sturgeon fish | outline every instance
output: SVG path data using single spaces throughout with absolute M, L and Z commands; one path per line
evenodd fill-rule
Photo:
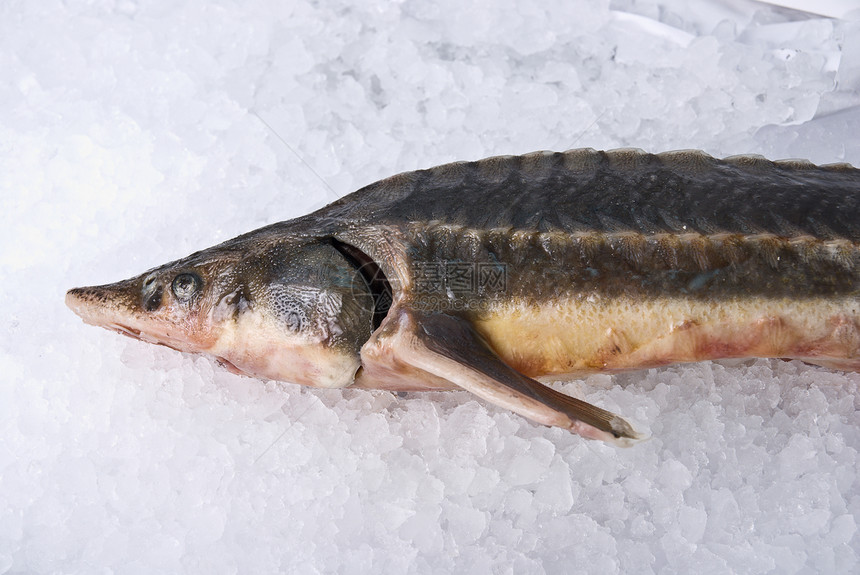
M 860 369 L 858 246 L 860 239 L 860 171 L 847 164 L 816 165 L 799 160 L 772 161 L 749 155 L 717 159 L 697 150 L 651 154 L 630 148 L 604 152 L 579 148 L 561 153 L 543 152 L 456 163 L 396 175 L 363 188 L 308 215 L 264 227 L 118 283 L 68 290 L 66 304 L 88 323 L 182 351 L 210 354 L 233 372 L 326 388 L 350 387 L 395 390 L 464 390 L 540 423 L 623 446 L 641 437 L 623 418 L 540 383 L 592 372 L 610 372 L 721 358 L 781 357 L 847 370 Z

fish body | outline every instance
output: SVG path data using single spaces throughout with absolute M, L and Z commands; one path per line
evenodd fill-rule
M 731 357 L 784 357 L 850 370 L 860 369 L 858 246 L 860 239 L 860 171 L 845 164 L 818 166 L 802 161 L 773 162 L 751 155 L 719 160 L 696 150 L 654 154 L 628 149 L 605 152 L 583 149 L 558 153 L 544 152 L 457 163 L 397 175 L 366 187 L 308 215 L 259 229 L 117 284 L 69 290 L 67 302 L 85 321 L 184 351 L 209 353 L 236 372 L 323 387 L 355 387 L 400 390 L 464 389 L 539 422 L 625 445 L 640 437 L 622 418 L 540 384 L 539 379 Z

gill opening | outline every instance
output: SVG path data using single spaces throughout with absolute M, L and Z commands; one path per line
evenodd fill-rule
M 389 281 L 379 265 L 368 255 L 361 250 L 354 246 L 340 241 L 333 237 L 329 239 L 333 247 L 358 271 L 365 282 L 371 294 L 374 308 L 372 317 L 373 331 L 379 328 L 389 311 L 393 300 L 392 290 Z

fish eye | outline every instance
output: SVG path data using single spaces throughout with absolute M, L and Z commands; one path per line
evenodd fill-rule
M 198 291 L 202 285 L 202 280 L 197 274 L 185 272 L 176 276 L 171 285 L 172 290 L 177 299 L 184 302 L 190 300 Z

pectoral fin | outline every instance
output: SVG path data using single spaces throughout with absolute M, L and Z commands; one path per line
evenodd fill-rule
M 621 446 L 629 446 L 641 438 L 625 420 L 616 415 L 585 402 L 554 390 L 512 369 L 499 358 L 466 320 L 440 313 L 423 314 L 412 311 L 401 311 L 396 332 L 397 360 L 447 381 L 484 399 L 545 425 L 562 427 L 588 438 L 604 440 Z

